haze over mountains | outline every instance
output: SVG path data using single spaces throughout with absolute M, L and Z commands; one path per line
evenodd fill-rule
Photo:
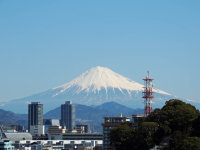
M 133 108 L 143 108 L 143 102 L 142 98 L 143 85 L 133 81 L 116 73 L 109 69 L 104 67 L 97 66 L 83 73 L 79 76 L 73 80 L 69 82 L 62 85 L 37 94 L 19 99 L 12 100 L 2 105 L 1 108 L 6 110 L 10 110 L 19 113 L 27 113 L 27 104 L 33 101 L 38 101 L 43 104 L 44 104 L 44 108 L 45 112 L 49 111 L 58 107 L 62 104 L 67 100 L 71 101 L 75 104 L 79 104 L 91 106 L 92 105 L 100 105 L 107 102 L 116 102 L 123 105 Z M 153 107 L 161 107 L 164 105 L 165 101 L 175 97 L 163 91 L 157 89 L 153 89 L 155 97 Z

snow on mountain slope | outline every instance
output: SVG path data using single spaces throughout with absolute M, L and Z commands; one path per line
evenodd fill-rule
M 44 112 L 48 111 L 63 104 L 66 100 L 70 100 L 73 104 L 94 105 L 100 105 L 107 102 L 114 102 L 133 108 L 143 108 L 144 106 L 142 97 L 143 93 L 143 85 L 133 81 L 116 73 L 109 69 L 103 67 L 97 66 L 85 72 L 78 77 L 71 81 L 55 88 L 50 89 L 46 91 L 19 99 L 12 100 L 4 104 L 0 108 L 14 111 L 20 113 L 27 113 L 27 104 L 31 102 L 39 101 L 40 103 L 44 104 Z M 153 107 L 161 107 L 164 105 L 165 101 L 175 97 L 163 91 L 154 88 L 154 91 Z
M 54 96 L 59 95 L 59 94 L 64 92 L 68 90 L 67 89 L 74 87 L 78 87 L 75 92 L 77 94 L 83 91 L 88 92 L 98 93 L 100 90 L 105 89 L 107 95 L 108 88 L 112 88 L 114 92 L 116 88 L 117 89 L 123 93 L 123 90 L 126 90 L 129 95 L 131 94 L 131 91 L 142 91 L 144 86 L 120 75 L 121 74 L 116 73 L 109 69 L 104 67 L 97 66 L 97 67 L 92 68 L 82 74 L 81 75 L 70 82 L 62 85 L 55 88 L 53 89 L 59 89 L 61 90 L 54 95 Z M 163 91 L 156 89 L 153 91 L 162 94 L 169 95 L 171 95 Z

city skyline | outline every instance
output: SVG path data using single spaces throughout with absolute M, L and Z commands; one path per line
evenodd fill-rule
M 60 85 L 70 81 L 86 70 L 96 66 L 100 66 L 107 67 L 139 83 L 143 83 L 142 79 L 146 76 L 146 71 L 149 70 L 152 77 L 155 78 L 155 87 L 176 96 L 199 101 L 198 90 L 200 70 L 198 68 L 200 64 L 199 57 L 200 53 L 199 48 L 200 32 L 199 28 L 200 22 L 199 16 L 200 12 L 198 8 L 200 1 L 163 1 L 147 2 L 129 1 L 125 2 L 115 1 L 103 1 L 99 2 L 89 1 L 85 2 L 53 1 L 36 1 L 32 2 L 20 1 L 11 2 L 2 0 L 0 3 L 0 65 L 1 70 L 0 79 L 0 101 L 7 101 L 32 95 Z

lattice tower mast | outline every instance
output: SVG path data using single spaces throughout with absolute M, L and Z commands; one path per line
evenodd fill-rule
M 145 116 L 148 116 L 152 111 L 152 99 L 154 98 L 153 95 L 154 92 L 152 91 L 153 87 L 153 83 L 152 82 L 154 79 L 149 78 L 149 71 L 147 71 L 148 74 L 146 78 L 142 80 L 144 80 L 144 90 L 143 94 L 144 102 L 144 112 Z

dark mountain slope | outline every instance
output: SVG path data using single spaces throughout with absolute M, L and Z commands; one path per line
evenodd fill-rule
M 14 125 L 12 124 L 18 125 L 16 124 L 22 125 L 26 127 L 27 126 L 27 122 L 28 118 L 27 114 L 16 114 L 10 111 L 6 111 L 2 109 L 0 109 L 0 124 L 3 125 Z

